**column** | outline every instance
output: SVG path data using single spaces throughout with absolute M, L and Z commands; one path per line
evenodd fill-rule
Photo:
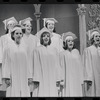
M 82 56 L 84 50 L 86 47 L 87 42 L 86 39 L 86 21 L 85 16 L 86 12 L 86 8 L 84 4 L 79 4 L 77 10 L 79 17 L 79 28 L 80 42 L 80 52 Z
M 41 14 L 40 10 L 41 4 L 33 4 L 35 8 L 35 13 L 34 14 L 36 18 L 37 29 L 37 33 L 40 29 L 40 18 Z

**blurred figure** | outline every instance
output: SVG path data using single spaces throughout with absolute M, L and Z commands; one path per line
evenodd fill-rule
M 76 96 L 80 97 L 83 96 L 82 93 L 83 75 L 83 67 L 81 59 L 81 57 L 78 50 L 75 47 L 75 46 L 74 42 L 77 37 L 76 36 L 76 35 L 71 32 L 66 32 L 68 33 L 63 33 L 64 49 L 66 50 L 60 53 L 60 61 L 61 67 L 63 70 L 62 75 L 63 73 L 64 83 L 63 81 L 64 85 L 63 96 L 68 97 L 78 97 Z
M 24 41 L 27 46 L 27 50 L 28 58 L 29 62 L 30 62 L 28 66 L 30 73 L 31 77 L 30 75 L 31 79 L 28 81 L 30 81 L 29 85 L 30 83 L 30 92 L 33 92 L 33 82 L 32 84 L 33 78 L 32 80 L 33 76 L 32 78 L 33 72 L 32 60 L 33 62 L 32 57 L 33 50 L 37 47 L 37 37 L 34 35 L 32 35 L 32 30 L 33 30 L 31 22 L 33 20 L 29 17 L 20 21 L 19 22 L 23 27 L 25 30 L 25 34 L 24 32 L 23 39 Z
M 2 72 L 2 76 L 5 81 L 5 82 L 7 86 L 7 91 L 6 96 L 9 97 L 30 97 L 30 94 L 28 84 L 28 79 L 30 79 L 29 72 L 27 68 L 28 64 L 28 59 L 27 55 L 26 46 L 24 42 L 23 43 L 22 38 L 23 34 L 22 29 L 20 25 L 16 25 L 11 32 L 11 37 L 13 41 L 14 42 L 12 42 L 5 48 L 3 57 Z
M 6 86 L 4 80 L 3 81 L 1 80 L 2 75 L 1 77 L 1 72 L 2 68 L 1 70 L 2 62 L 2 61 L 4 50 L 8 45 L 10 42 L 11 44 L 12 39 L 11 38 L 11 31 L 16 24 L 18 23 L 16 19 L 14 17 L 10 17 L 12 18 L 5 19 L 3 22 L 5 26 L 6 34 L 2 35 L 0 38 L 0 83 L 1 85 L 1 81 L 2 81 L 2 85 L 0 86 L 0 90 L 3 91 L 7 90 L 6 89 Z
M 90 33 L 89 37 L 91 44 L 91 46 L 87 47 L 84 51 L 83 57 L 84 67 L 84 76 L 85 80 L 84 78 L 85 90 L 86 96 L 100 96 L 100 57 L 98 49 L 100 41 L 100 31 L 98 29 L 94 29 L 89 32 Z
M 35 85 L 34 89 L 38 88 L 38 97 L 53 97 L 58 96 L 58 92 L 57 89 L 56 84 L 59 85 L 61 80 L 61 75 L 60 70 L 61 72 L 58 56 L 59 58 L 56 48 L 54 48 L 49 44 L 51 44 L 51 40 L 52 34 L 47 30 L 49 29 L 43 29 L 45 30 L 41 30 L 43 31 L 39 33 L 40 40 L 40 44 L 42 44 L 34 50 L 33 55 L 33 65 L 34 69 L 33 76 L 34 87 Z

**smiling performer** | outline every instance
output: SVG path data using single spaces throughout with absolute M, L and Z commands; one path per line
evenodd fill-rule
M 83 71 L 82 73 L 83 68 L 81 58 L 79 52 L 75 47 L 75 46 L 74 42 L 77 37 L 76 36 L 76 35 L 71 32 L 65 32 L 67 33 L 63 33 L 64 49 L 66 50 L 60 53 L 60 61 L 61 67 L 63 70 L 62 75 L 63 73 L 64 87 L 63 96 L 68 97 L 82 96 L 82 92 L 83 76 Z
M 23 43 L 22 38 L 23 34 L 22 29 L 20 25 L 16 25 L 16 27 L 15 25 L 11 33 L 11 37 L 13 41 L 13 42 L 6 47 L 4 51 L 2 68 L 3 70 L 2 69 L 2 74 L 3 80 L 4 78 L 7 86 L 7 90 L 6 95 L 8 97 L 29 97 L 30 95 L 28 84 L 28 79 L 31 78 L 27 75 L 29 75 L 28 72 L 29 72 L 27 67 L 28 65 L 28 61 L 27 52 L 25 48 L 26 48 L 26 46 L 24 42 Z M 8 89 L 9 87 L 9 91 Z
M 16 24 L 18 23 L 16 19 L 13 17 L 6 19 L 3 21 L 5 30 L 6 30 L 6 34 L 2 35 L 0 38 L 0 75 L 1 73 L 2 73 L 1 69 L 3 56 L 4 50 L 8 45 L 8 44 L 12 42 L 11 35 L 11 31 Z M 2 86 L 1 84 L 0 88 L 1 91 L 5 91 L 6 87 L 4 86 L 6 86 L 4 80 L 3 81 L 1 80 L 0 79 L 0 84 L 1 82 L 2 81 Z M 1 75 L 0 76 L 1 78 L 2 76 Z
M 84 51 L 83 57 L 84 65 L 84 73 L 85 81 L 84 79 L 85 84 L 86 96 L 100 96 L 100 56 L 98 50 L 98 49 L 100 42 L 100 30 L 98 29 L 94 29 L 88 32 L 91 33 L 87 35 L 89 35 L 89 39 L 91 43 L 91 46 L 87 47 Z
M 37 37 L 36 36 L 32 34 L 32 30 L 33 30 L 31 22 L 32 22 L 32 20 L 29 16 L 28 18 L 26 18 L 22 20 L 19 21 L 19 24 L 21 24 L 25 30 L 25 32 L 23 36 L 23 41 L 24 39 L 25 43 L 27 46 L 28 59 L 30 63 L 29 62 L 28 69 L 29 67 L 31 78 L 33 74 L 33 68 L 32 63 L 33 59 L 32 61 L 32 55 L 33 51 L 37 46 Z M 29 79 L 30 83 L 29 84 L 30 86 L 30 92 L 33 92 L 33 88 L 32 77 L 30 81 Z
M 55 28 L 55 24 L 59 22 L 54 18 L 45 18 L 43 19 L 44 21 L 44 27 L 42 28 L 47 29 L 48 29 L 52 35 L 51 40 L 51 44 L 50 45 L 55 48 L 56 48 L 58 52 L 64 51 L 63 50 L 63 42 L 60 35 L 57 33 L 56 32 Z M 38 36 L 39 31 L 37 34 Z M 39 30 L 42 31 L 42 30 L 43 29 Z
M 34 58 L 33 63 L 34 61 L 33 65 L 34 69 L 33 72 L 34 70 L 33 76 L 33 80 L 35 88 L 36 90 L 37 86 L 39 90 L 38 91 L 38 97 L 53 97 L 58 96 L 58 92 L 57 90 L 56 83 L 60 84 L 61 78 L 61 72 L 60 74 L 61 69 L 59 68 L 61 68 L 59 62 L 57 50 L 51 46 L 50 47 L 52 34 L 47 30 L 49 29 L 43 29 L 41 33 L 39 33 L 40 37 L 39 35 L 40 39 L 40 43 L 41 45 L 34 50 L 33 57 Z

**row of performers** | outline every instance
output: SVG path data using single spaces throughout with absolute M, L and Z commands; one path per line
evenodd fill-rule
M 6 96 L 9 97 L 30 97 L 30 93 L 31 91 L 33 97 L 56 97 L 61 96 L 65 97 L 88 96 L 100 96 L 100 56 L 99 54 L 100 34 L 99 30 L 96 29 L 91 31 L 90 37 L 91 45 L 85 49 L 83 54 L 81 57 L 79 52 L 75 47 L 75 42 L 74 42 L 77 38 L 75 34 L 71 32 L 69 32 L 63 33 L 62 37 L 58 34 L 54 32 L 54 28 L 55 24 L 58 21 L 53 18 L 45 18 L 44 21 L 44 27 L 35 35 L 31 34 L 32 30 L 32 26 L 31 22 L 32 20 L 30 17 L 20 21 L 18 25 L 17 20 L 13 17 L 10 18 L 5 20 L 4 19 L 5 30 L 7 30 L 7 34 L 4 35 L 0 37 L 0 80 L 1 88 L 5 82 L 6 86 Z

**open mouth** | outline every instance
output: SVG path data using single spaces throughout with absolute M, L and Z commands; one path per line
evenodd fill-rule
M 95 41 L 99 42 L 100 40 L 98 39 Z

